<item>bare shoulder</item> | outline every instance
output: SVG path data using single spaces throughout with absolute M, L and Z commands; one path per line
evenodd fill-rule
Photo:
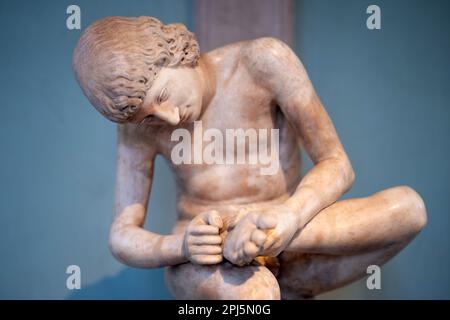
M 242 55 L 242 51 L 247 45 L 248 41 L 241 41 L 239 42 L 235 42 L 215 49 L 204 54 L 203 57 L 206 57 L 215 67 L 218 72 L 218 74 L 221 78 L 226 79 L 230 77 L 236 70 Z
M 314 92 L 306 71 L 303 66 L 300 60 L 291 48 L 281 40 L 269 37 L 265 37 L 249 41 L 242 49 L 242 62 L 256 82 L 272 91 L 276 99 L 282 103 L 288 103 L 287 99 L 294 96 L 301 96 L 304 101 L 309 101 Z
M 242 61 L 247 67 L 252 72 L 262 73 L 266 75 L 271 74 L 269 75 L 283 74 L 287 69 L 298 68 L 301 64 L 299 59 L 290 47 L 285 43 L 277 38 L 269 37 L 264 37 L 249 41 L 247 41 L 243 46 L 241 51 L 242 57 Z
M 209 52 L 205 55 L 215 64 L 218 72 L 222 78 L 227 79 L 236 71 L 245 69 L 255 82 L 271 91 L 275 98 L 280 102 L 282 102 L 294 94 L 301 95 L 307 102 L 312 96 L 314 91 L 307 74 L 300 60 L 295 53 L 287 44 L 280 40 L 272 37 L 263 37 L 252 40 L 233 43 Z
M 229 67 L 241 63 L 252 72 L 275 73 L 284 73 L 285 69 L 294 68 L 294 71 L 303 72 L 303 67 L 299 59 L 293 50 L 283 41 L 273 37 L 263 37 L 257 39 L 232 43 L 215 49 L 204 54 L 210 61 L 220 67 Z
M 149 126 L 140 126 L 133 124 L 119 124 L 117 132 L 118 134 L 118 144 L 122 147 L 130 150 L 131 149 L 138 150 L 145 153 L 156 153 L 158 148 L 158 144 L 160 132 Z
M 292 50 L 286 43 L 279 39 L 272 37 L 263 37 L 252 40 L 247 41 L 242 44 L 244 44 L 242 49 L 244 54 L 256 55 L 260 55 L 262 57 L 281 57 L 293 54 Z

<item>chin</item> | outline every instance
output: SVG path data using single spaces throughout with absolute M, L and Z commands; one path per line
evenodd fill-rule
M 185 113 L 182 117 L 181 123 L 192 123 L 200 118 L 200 113 L 198 112 L 188 110 L 187 109 Z

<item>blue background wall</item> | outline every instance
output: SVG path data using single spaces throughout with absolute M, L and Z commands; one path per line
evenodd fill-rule
M 70 3 L 81 6 L 82 29 L 95 20 L 108 15 L 153 15 L 165 22 L 181 22 L 192 28 L 192 1 L 79 1 L 0 1 L 0 90 L 2 99 L 0 125 L 0 298 L 163 298 L 171 298 L 163 283 L 163 270 L 138 270 L 125 267 L 114 260 L 107 248 L 108 231 L 112 215 L 115 168 L 115 126 L 102 118 L 88 103 L 75 82 L 71 68 L 71 55 L 81 31 L 66 30 L 66 8 Z M 450 21 L 448 17 L 450 6 L 446 1 L 337 1 L 308 1 L 296 2 L 296 49 L 333 120 L 355 167 L 357 179 L 353 189 L 346 197 L 364 196 L 391 186 L 407 184 L 418 190 L 425 200 L 429 214 L 429 225 L 407 249 L 382 268 L 382 291 L 367 291 L 364 280 L 323 296 L 327 298 L 450 298 L 450 247 L 449 150 L 447 140 L 450 136 Z M 158 159 L 147 228 L 166 234 L 175 218 L 174 180 L 166 164 Z M 380 5 L 382 12 L 382 31 L 369 31 L 365 26 L 367 6 L 373 3 Z M 66 266 L 78 264 L 82 271 L 82 289 L 74 292 L 66 289 Z

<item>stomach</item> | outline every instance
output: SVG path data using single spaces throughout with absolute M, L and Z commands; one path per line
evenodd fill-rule
M 225 215 L 261 204 L 285 201 L 296 187 L 300 177 L 298 170 L 295 168 L 289 168 L 292 170 L 284 170 L 280 167 L 276 174 L 270 175 L 261 175 L 259 168 L 254 165 L 190 165 L 189 169 L 181 166 L 175 169 L 177 179 L 178 193 L 178 213 L 180 217 L 190 219 L 194 216 L 202 212 L 214 209 Z

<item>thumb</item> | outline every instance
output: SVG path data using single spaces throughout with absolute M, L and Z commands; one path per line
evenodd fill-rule
M 277 221 L 275 217 L 268 215 L 260 215 L 258 218 L 257 223 L 256 223 L 259 229 L 272 229 L 276 227 L 277 223 Z
M 218 227 L 220 230 L 223 226 L 223 221 L 219 214 L 216 210 L 212 210 L 207 213 L 207 222 L 210 226 L 211 225 Z

